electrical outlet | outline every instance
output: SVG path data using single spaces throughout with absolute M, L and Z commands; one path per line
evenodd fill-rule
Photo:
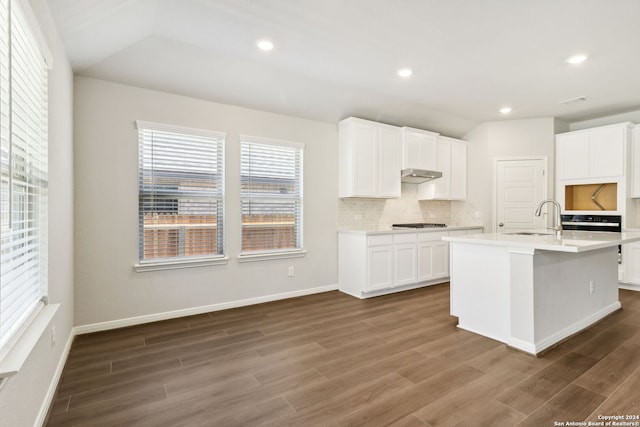
M 51 329 L 50 342 L 51 349 L 53 349 L 55 347 L 56 341 L 56 334 L 55 327 L 54 325 Z
M 291 265 L 288 269 L 288 277 L 293 277 L 294 275 L 294 267 L 292 266 Z
M 590 280 L 589 285 L 590 294 L 593 294 L 595 292 L 596 288 L 595 282 Z

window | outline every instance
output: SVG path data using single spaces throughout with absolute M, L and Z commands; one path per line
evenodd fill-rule
M 18 1 L 0 0 L 0 357 L 6 353 L 46 299 L 47 289 L 47 210 L 48 90 L 47 85 L 48 67 L 38 39 Z
M 245 136 L 241 136 L 241 202 L 242 224 L 242 255 L 248 255 L 252 253 L 301 251 L 303 242 L 302 233 L 303 191 L 303 144 Z
M 215 258 L 224 258 L 224 133 L 178 127 L 138 121 L 139 139 L 139 251 L 140 263 L 137 267 L 138 271 L 186 266 L 215 264 Z

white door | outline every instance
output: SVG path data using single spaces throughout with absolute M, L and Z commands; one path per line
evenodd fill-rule
M 495 231 L 504 232 L 531 229 L 540 229 L 545 227 L 545 215 L 538 217 L 533 214 L 540 202 L 545 199 L 547 193 L 546 188 L 547 184 L 545 166 L 546 162 L 542 159 L 514 159 L 510 160 L 498 160 L 496 164 L 496 214 Z M 555 216 L 554 207 L 549 203 L 543 211 Z

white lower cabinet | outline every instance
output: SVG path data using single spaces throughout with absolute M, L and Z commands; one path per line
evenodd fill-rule
M 436 232 L 432 233 L 421 233 L 418 238 L 418 254 L 417 281 L 426 281 L 438 278 L 449 277 L 448 264 L 448 242 L 441 240 L 442 236 L 447 236 L 448 232 Z
M 368 263 L 368 277 L 366 289 L 370 291 L 389 288 L 393 286 L 393 268 L 394 250 L 392 245 L 386 245 L 384 246 L 377 246 L 369 247 L 367 253 Z
M 395 272 L 394 279 L 394 286 L 401 286 L 416 283 L 417 265 L 417 233 L 410 233 L 408 234 L 398 234 L 394 235 L 394 267 Z
M 481 228 L 466 230 L 460 230 L 410 233 L 404 232 L 371 235 L 361 232 L 340 232 L 338 265 L 339 271 L 339 289 L 346 293 L 362 298 L 414 287 L 446 282 L 449 276 L 449 243 L 440 239 L 444 236 L 481 232 Z
M 623 283 L 635 285 L 640 285 L 640 242 L 637 243 L 623 244 L 622 251 L 624 262 L 624 278 Z

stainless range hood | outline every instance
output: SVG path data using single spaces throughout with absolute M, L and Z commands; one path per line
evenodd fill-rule
M 442 177 L 442 172 L 418 169 L 402 169 L 401 172 L 401 183 L 407 183 L 418 184 L 433 180 Z

